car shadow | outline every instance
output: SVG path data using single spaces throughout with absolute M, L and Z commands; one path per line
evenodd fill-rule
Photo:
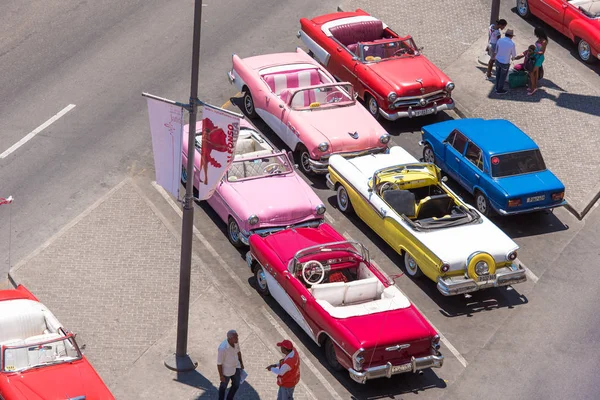
M 563 231 L 569 229 L 569 226 L 565 224 L 550 210 L 548 210 L 538 212 L 506 216 L 493 215 L 489 219 L 508 235 L 513 239 L 524 237 L 534 236 Z M 452 178 L 448 176 L 447 186 L 466 202 L 475 207 L 475 202 L 474 197 L 461 186 Z
M 311 353 L 326 370 L 342 384 L 348 392 L 352 394 L 352 399 L 377 399 L 388 398 L 392 399 L 400 395 L 408 393 L 417 393 L 434 388 L 445 388 L 446 384 L 444 380 L 437 376 L 432 369 L 424 370 L 422 374 L 402 374 L 394 376 L 389 379 L 377 379 L 370 381 L 365 385 L 359 384 L 352 380 L 349 376 L 347 370 L 335 371 L 329 367 L 324 352 L 323 348 L 318 346 L 271 296 L 263 296 L 263 300 L 282 322 L 301 342 L 305 349 Z M 248 279 L 249 284 L 256 289 L 256 282 L 254 276 Z
M 535 27 L 542 27 L 545 31 L 550 39 L 555 43 L 568 50 L 573 57 L 599 75 L 600 75 L 600 63 L 590 64 L 585 63 L 579 59 L 576 44 L 571 40 L 537 17 L 532 15 L 527 19 L 522 19 L 517 12 L 516 6 L 510 9 L 514 13 L 515 17 L 520 19 L 531 26 L 531 33 Z
M 174 381 L 196 388 L 203 391 L 202 393 L 192 398 L 192 399 L 197 400 L 214 399 L 218 397 L 218 386 L 216 386 L 207 378 L 197 370 L 186 372 L 178 372 Z M 260 395 L 252 386 L 248 381 L 244 381 L 240 386 L 236 393 L 236 397 L 241 398 L 256 399 L 260 399 Z
M 385 130 L 391 135 L 397 137 L 404 134 L 411 134 L 415 132 L 419 133 L 423 126 L 454 119 L 447 113 L 442 111 L 438 113 L 415 118 L 404 118 L 394 121 L 390 121 L 382 118 L 378 121 Z

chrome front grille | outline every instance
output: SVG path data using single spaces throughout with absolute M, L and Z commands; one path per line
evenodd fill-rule
M 409 107 L 407 106 L 418 107 L 425 107 L 431 105 L 432 103 L 441 101 L 447 97 L 446 92 L 442 90 L 421 96 L 401 97 L 397 99 L 394 103 L 394 108 Z

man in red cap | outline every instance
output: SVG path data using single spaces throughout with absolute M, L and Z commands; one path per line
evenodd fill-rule
M 277 345 L 285 356 L 278 364 L 273 364 L 265 368 L 277 375 L 277 383 L 279 387 L 277 400 L 293 400 L 293 392 L 300 379 L 300 361 L 298 353 L 293 347 L 291 340 L 284 340 Z

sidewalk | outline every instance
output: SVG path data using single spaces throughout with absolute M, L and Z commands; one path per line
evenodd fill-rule
M 248 302 L 247 297 L 237 287 L 237 293 L 222 285 L 213 274 L 220 273 L 216 262 L 210 268 L 195 255 L 193 260 L 188 352 L 200 363 L 196 371 L 180 374 L 170 371 L 162 364 L 166 356 L 173 353 L 176 341 L 176 323 L 179 274 L 180 228 L 171 222 L 178 219 L 165 217 L 133 180 L 126 179 L 32 254 L 11 269 L 10 276 L 15 282 L 23 284 L 54 312 L 65 327 L 77 333 L 79 345 L 86 344 L 86 355 L 114 394 L 117 399 L 216 399 L 219 380 L 216 365 L 216 350 L 230 328 L 237 329 L 248 378 L 235 399 L 275 398 L 277 389 L 275 376 L 263 368 L 281 358 L 274 343 L 282 338 L 260 312 L 250 318 L 243 304 Z M 295 399 L 321 398 L 319 386 L 312 384 L 310 391 L 304 382 L 312 376 L 310 370 L 303 366 L 303 379 L 296 389 Z
M 540 147 L 547 165 L 566 185 L 566 197 L 574 214 L 581 218 L 598 198 L 600 191 L 600 159 L 597 154 L 600 144 L 600 137 L 597 133 L 600 125 L 600 83 L 597 79 L 584 77 L 562 60 L 558 53 L 559 44 L 551 42 L 546 53 L 545 67 L 545 78 L 540 81 L 541 88 L 534 96 L 527 96 L 524 88 L 511 90 L 507 95 L 500 96 L 493 93 L 493 82 L 485 81 L 483 72 L 485 67 L 476 61 L 487 44 L 487 28 L 489 24 L 490 2 L 478 0 L 463 0 L 458 7 L 456 2 L 441 2 L 434 0 L 344 0 L 341 5 L 342 10 L 353 10 L 361 8 L 384 21 L 401 35 L 412 34 L 418 46 L 424 46 L 424 54 L 441 68 L 457 84 L 453 97 L 457 104 L 457 112 L 468 118 L 501 118 L 510 120 L 532 137 Z M 513 13 L 508 13 L 503 9 L 503 17 L 509 21 L 509 27 L 515 30 L 515 41 L 518 52 L 525 50 L 529 44 L 534 44 L 533 27 Z

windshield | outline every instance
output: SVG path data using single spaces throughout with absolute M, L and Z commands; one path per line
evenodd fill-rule
M 64 336 L 59 336 L 59 334 L 52 334 L 48 335 L 57 337 L 50 340 L 34 342 L 28 344 L 12 346 L 2 346 L 2 371 L 9 372 L 23 371 L 28 369 L 61 363 L 70 362 L 81 359 L 82 355 L 72 335 Z
M 418 56 L 419 52 L 412 38 L 406 39 L 394 39 L 382 41 L 365 43 L 361 43 L 357 49 L 358 54 L 357 55 L 362 62 L 378 62 L 384 60 L 401 57 L 409 57 Z
M 354 90 L 351 84 L 332 84 L 328 85 L 323 85 L 301 89 L 294 93 L 290 103 L 289 103 L 294 110 L 308 110 L 321 109 L 354 104 Z
M 283 175 L 294 171 L 289 160 L 285 153 L 280 153 L 266 157 L 262 157 L 247 159 L 235 159 L 227 171 L 227 181 L 232 182 L 252 178 L 257 178 L 274 175 Z
M 504 154 L 491 157 L 491 170 L 493 177 L 504 177 L 524 174 L 542 171 L 546 169 L 546 167 L 540 151 L 536 149 L 537 150 L 531 150 Z

